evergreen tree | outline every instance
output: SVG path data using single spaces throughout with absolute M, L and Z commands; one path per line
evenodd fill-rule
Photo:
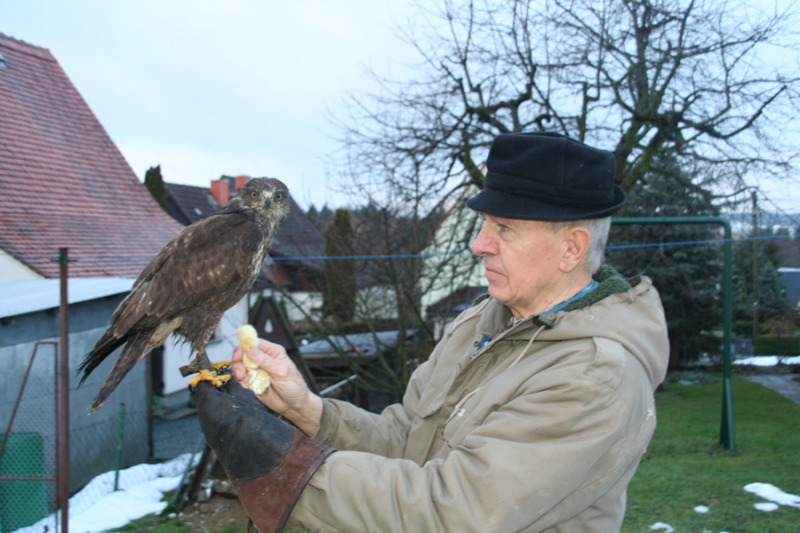
M 152 196 L 164 210 L 166 210 L 167 200 L 167 195 L 166 188 L 161 173 L 160 164 L 155 166 L 148 168 L 145 174 L 144 183 Z
M 734 332 L 745 335 L 752 336 L 755 300 L 755 288 L 753 282 L 753 258 L 755 253 L 757 262 L 758 282 L 758 308 L 760 325 L 777 318 L 783 317 L 788 311 L 785 288 L 777 269 L 780 265 L 779 247 L 775 240 L 767 238 L 769 234 L 766 230 L 757 229 L 752 239 L 743 239 L 734 243 L 733 254 L 733 273 L 734 297 L 733 308 Z
M 712 332 L 722 326 L 722 249 L 720 245 L 703 242 L 718 238 L 718 229 L 715 225 L 691 224 L 669 225 L 654 224 L 637 226 L 612 226 L 610 245 L 643 245 L 647 246 L 609 250 L 607 260 L 624 275 L 630 277 L 642 274 L 649 276 L 660 293 L 668 324 L 670 344 L 670 368 L 676 368 L 683 362 L 694 360 L 704 353 L 719 354 L 720 341 Z M 630 194 L 630 199 L 623 214 L 632 217 L 660 217 L 715 216 L 715 211 L 701 195 L 684 186 L 677 180 L 664 178 L 661 173 L 652 175 Z M 662 160 L 661 164 L 675 172 L 674 163 Z M 687 243 L 675 245 L 669 243 Z
M 324 266 L 324 281 L 322 289 L 323 303 L 323 315 L 342 321 L 350 320 L 354 315 L 356 298 L 355 259 L 327 259 Z M 354 256 L 353 235 L 353 229 L 350 214 L 346 209 L 337 209 L 331 225 L 325 233 L 326 245 L 325 249 L 327 257 L 350 257 Z

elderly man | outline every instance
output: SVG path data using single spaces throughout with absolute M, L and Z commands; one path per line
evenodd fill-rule
M 241 349 L 234 352 L 232 372 L 237 381 L 220 391 L 202 383 L 196 392 L 201 424 L 257 528 L 263 532 L 290 528 L 317 531 L 413 532 L 618 531 L 625 513 L 626 489 L 652 436 L 656 422 L 653 392 L 664 376 L 668 357 L 667 331 L 659 296 L 647 278 L 625 281 L 611 267 L 601 266 L 611 215 L 627 201 L 624 191 L 614 183 L 614 155 L 554 133 L 501 134 L 490 148 L 484 189 L 467 204 L 481 214 L 485 223 L 471 248 L 483 261 L 490 292 L 459 316 L 426 362 L 413 373 L 402 402 L 376 415 L 347 403 L 312 395 L 281 347 L 264 341 L 247 355 L 272 375 L 272 386 L 259 400 L 296 426 L 288 426 L 266 412 L 247 387 Z

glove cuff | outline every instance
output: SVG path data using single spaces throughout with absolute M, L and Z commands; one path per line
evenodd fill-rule
M 289 517 L 303 490 L 312 476 L 330 454 L 337 450 L 307 437 L 295 428 L 294 440 L 290 449 L 279 466 L 269 474 L 248 480 L 232 480 L 238 496 L 255 527 L 261 533 L 281 533 Z

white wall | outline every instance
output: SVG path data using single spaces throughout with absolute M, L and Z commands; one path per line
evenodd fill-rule
M 422 297 L 422 310 L 424 314 L 429 305 L 435 303 L 462 288 L 471 286 L 482 287 L 488 285 L 483 273 L 482 260 L 470 254 L 470 247 L 482 225 L 481 215 L 466 206 L 466 198 L 471 197 L 478 190 L 471 186 L 470 191 L 453 208 L 445 220 L 441 223 L 424 252 L 432 255 L 425 259 L 423 277 L 421 281 Z
M 307 320 L 309 315 L 314 319 L 321 320 L 321 311 L 323 299 L 320 292 L 306 292 L 298 291 L 291 293 L 290 297 L 286 298 L 283 294 L 276 292 L 271 295 L 279 302 L 284 300 L 289 322 L 301 322 Z
M 43 279 L 44 277 L 16 259 L 0 248 L 0 279 L 6 280 L 29 279 Z
M 248 323 L 248 312 L 247 297 L 245 297 L 227 311 L 223 316 L 213 338 L 207 348 L 209 359 L 213 362 L 230 359 L 234 349 L 238 343 L 237 328 Z M 190 346 L 180 341 L 178 337 L 170 336 L 164 344 L 163 371 L 164 395 L 186 390 L 191 376 L 183 377 L 178 368 L 189 363 L 193 357 Z

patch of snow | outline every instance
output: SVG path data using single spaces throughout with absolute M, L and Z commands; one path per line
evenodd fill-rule
M 768 500 L 777 504 L 800 508 L 800 496 L 787 493 L 778 488 L 773 485 L 766 483 L 750 483 L 744 487 L 744 490 L 755 494 L 766 500 Z
M 200 454 L 184 454 L 169 461 L 158 464 L 141 464 L 119 471 L 118 490 L 113 491 L 115 471 L 103 473 L 95 478 L 69 500 L 69 528 L 71 533 L 96 533 L 123 526 L 131 521 L 150 514 L 163 512 L 168 503 L 161 501 L 164 493 L 177 488 L 190 461 L 195 465 L 200 460 Z M 17 530 L 16 533 L 37 533 L 56 530 L 56 517 L 60 521 L 60 513 L 51 515 L 30 526 Z
M 651 530 L 664 530 L 668 533 L 672 533 L 674 532 L 674 528 L 668 524 L 662 522 L 658 522 L 653 524 L 648 528 Z
M 762 502 L 754 504 L 754 508 L 761 511 L 767 512 L 771 512 L 776 510 L 780 507 L 777 504 L 769 502 Z
M 746 365 L 763 367 L 776 366 L 779 364 L 788 365 L 800 365 L 800 356 L 785 357 L 773 355 L 771 356 L 755 356 L 738 359 L 731 363 L 735 365 Z

